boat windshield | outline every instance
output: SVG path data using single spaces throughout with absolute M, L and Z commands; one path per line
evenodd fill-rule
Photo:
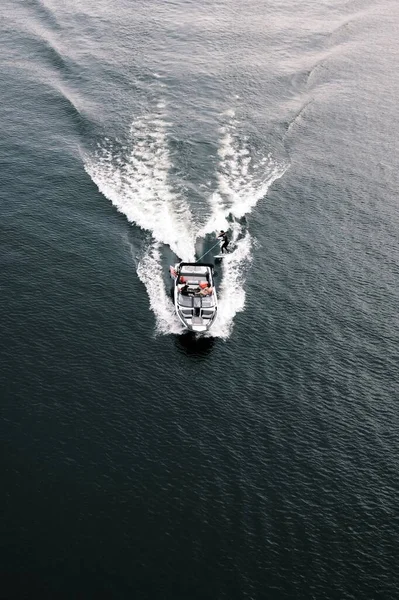
M 211 296 L 199 297 L 201 296 L 190 296 L 179 294 L 178 302 L 181 307 L 186 307 L 192 308 L 194 305 L 199 307 L 206 308 L 210 308 L 215 305 L 214 298 Z

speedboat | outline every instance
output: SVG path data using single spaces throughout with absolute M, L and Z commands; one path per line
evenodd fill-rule
M 215 321 L 217 314 L 217 296 L 214 281 L 214 268 L 212 264 L 204 263 L 194 263 L 180 262 L 175 265 L 170 267 L 170 275 L 174 280 L 174 284 L 172 294 L 177 315 L 186 329 L 195 332 L 204 332 L 208 330 Z

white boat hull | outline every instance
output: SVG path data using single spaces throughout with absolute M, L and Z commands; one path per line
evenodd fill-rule
M 205 263 L 187 263 L 181 262 L 170 268 L 174 283 L 173 296 L 176 313 L 185 328 L 191 331 L 201 333 L 208 331 L 216 319 L 217 315 L 218 304 L 213 272 L 213 265 Z M 207 285 L 207 291 L 202 293 L 199 285 Z M 188 284 L 183 293 L 180 292 L 184 284 Z M 185 282 L 181 281 L 184 277 Z

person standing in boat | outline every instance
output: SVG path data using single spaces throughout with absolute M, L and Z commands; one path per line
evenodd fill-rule
M 221 248 L 221 253 L 227 253 L 227 248 L 229 244 L 229 239 L 227 233 L 223 230 L 222 229 L 217 237 L 222 239 L 223 242 Z

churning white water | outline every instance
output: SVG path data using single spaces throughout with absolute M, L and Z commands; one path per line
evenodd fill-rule
M 218 317 L 210 332 L 212 336 L 227 338 L 232 330 L 235 315 L 245 307 L 245 275 L 252 258 L 253 240 L 241 218 L 253 210 L 259 200 L 265 196 L 270 185 L 285 172 L 287 165 L 276 163 L 270 154 L 254 164 L 248 139 L 240 136 L 234 111 L 230 108 L 222 117 L 218 155 L 219 160 L 216 188 L 205 201 L 208 207 L 208 217 L 205 224 L 200 227 L 196 225 L 186 198 L 172 187 L 169 176 L 172 163 L 168 146 L 167 123 L 164 103 L 158 103 L 156 112 L 151 115 L 138 118 L 132 124 L 128 140 L 124 143 L 104 141 L 93 155 L 85 159 L 85 168 L 99 189 L 130 222 L 152 233 L 153 239 L 137 262 L 137 274 L 146 287 L 151 309 L 155 315 L 157 332 L 164 334 L 178 334 L 184 331 L 174 312 L 174 308 L 164 281 L 164 269 L 162 265 L 162 246 L 167 245 L 181 260 L 194 261 L 196 240 L 221 229 L 229 230 L 232 252 L 224 258 L 219 273 L 218 289 L 219 303 Z

